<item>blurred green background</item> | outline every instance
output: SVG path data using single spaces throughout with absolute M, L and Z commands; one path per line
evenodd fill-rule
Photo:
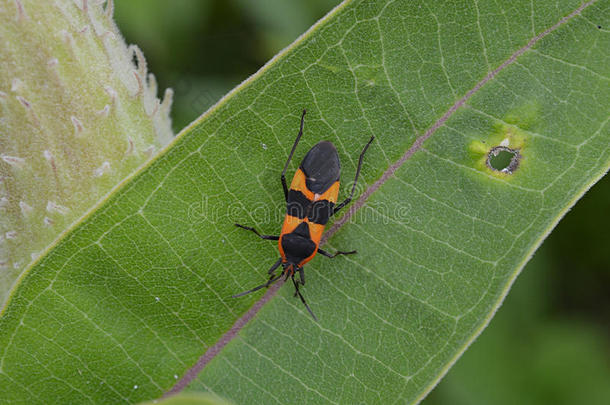
M 527 265 L 492 322 L 425 401 L 426 405 L 467 404 L 610 404 L 610 182 L 608 175 L 592 188 L 564 218 Z M 127 42 L 139 45 L 147 58 L 149 70 L 156 75 L 160 88 L 172 87 L 175 92 L 172 114 L 174 129 L 176 133 L 206 110 L 225 94 L 257 70 L 280 50 L 289 44 L 340 1 L 334 0 L 287 1 L 283 0 L 178 0 L 115 0 L 115 18 Z

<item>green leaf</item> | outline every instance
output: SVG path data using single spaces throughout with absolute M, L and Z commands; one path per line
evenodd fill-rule
M 156 160 L 135 174 L 86 217 L 24 275 L 0 318 L 0 402 L 133 402 L 160 397 L 215 344 L 264 293 L 260 292 L 233 300 L 230 296 L 263 282 L 278 254 L 275 246 L 233 226 L 234 221 L 255 226 L 264 234 L 278 233 L 283 213 L 283 194 L 278 178 L 297 131 L 301 109 L 308 108 L 304 136 L 295 156 L 296 161 L 321 138 L 334 141 L 343 166 L 341 199 L 354 175 L 358 153 L 371 135 L 377 136 L 366 157 L 354 209 L 334 223 L 325 250 L 358 249 L 358 254 L 329 260 L 318 256 L 306 267 L 307 284 L 302 291 L 321 322 L 315 323 L 287 285 L 207 364 L 188 389 L 209 391 L 238 403 L 360 403 L 415 402 L 424 396 L 487 324 L 526 261 L 565 212 L 610 167 L 609 130 L 609 1 L 474 3 L 391 2 L 382 0 L 345 2 L 299 40 L 180 135 Z M 519 155 L 518 164 L 505 172 L 489 169 L 486 158 L 495 146 Z

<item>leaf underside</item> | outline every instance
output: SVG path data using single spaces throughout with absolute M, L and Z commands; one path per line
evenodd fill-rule
M 276 245 L 232 226 L 234 222 L 255 226 L 264 234 L 278 233 L 284 210 L 279 174 L 295 137 L 302 108 L 307 108 L 305 132 L 290 170 L 312 145 L 325 138 L 336 144 L 343 165 L 341 200 L 354 174 L 359 151 L 372 134 L 377 137 L 365 158 L 358 195 L 380 178 L 430 128 L 485 77 L 524 46 L 580 7 L 579 1 L 453 2 L 354 1 L 343 4 L 269 65 L 185 131 L 165 152 L 121 187 L 31 268 L 14 291 L 0 321 L 0 402 L 114 403 L 158 398 L 262 296 L 262 292 L 232 300 L 230 296 L 261 283 L 278 254 Z M 527 259 L 565 212 L 607 170 L 610 162 L 609 99 L 609 1 L 596 1 L 586 7 L 526 50 L 474 93 L 383 183 L 325 245 L 326 250 L 357 250 L 359 254 L 330 260 L 317 256 L 306 268 L 307 284 L 302 291 L 321 322 L 315 323 L 287 285 L 204 369 L 187 389 L 210 391 L 238 403 L 369 403 L 416 402 L 432 387 L 490 319 Z M 519 150 L 521 160 L 512 175 L 487 168 L 486 153 L 498 144 Z

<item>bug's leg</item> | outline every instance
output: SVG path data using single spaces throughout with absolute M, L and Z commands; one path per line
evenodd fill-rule
M 305 285 L 304 269 L 302 267 L 298 269 L 299 274 L 300 278 L 301 279 L 296 282 L 302 284 L 300 285 Z M 295 297 L 297 296 L 297 292 L 295 291 L 294 295 Z
M 368 143 L 364 147 L 360 155 L 354 182 L 351 191 L 350 196 L 341 203 L 334 208 L 332 215 L 336 214 L 340 210 L 345 206 L 350 203 L 354 194 L 362 164 L 364 156 L 368 148 L 374 139 L 376 137 L 372 136 Z
M 294 275 L 293 273 L 292 280 L 295 287 L 295 295 L 298 295 L 304 305 L 315 321 L 318 322 L 317 318 L 306 302 L 306 301 L 299 290 L 298 284 L 296 280 L 294 279 Z
M 261 289 L 269 287 L 272 284 L 278 280 L 283 276 L 283 273 L 274 277 L 272 274 L 271 276 L 267 282 L 258 286 L 254 288 L 232 296 L 232 298 L 237 298 L 243 296 Z M 277 261 L 273 268 L 271 269 L 277 268 L 277 267 L 281 261 L 281 259 Z
M 355 254 L 358 252 L 356 251 L 348 251 L 350 252 L 337 251 L 336 253 L 332 254 L 329 253 L 324 250 L 319 248 L 318 251 L 318 253 L 322 254 L 322 255 L 332 259 L 339 255 L 344 255 Z
M 281 257 L 280 257 L 268 271 L 268 274 L 272 275 L 275 271 L 280 265 L 282 260 Z
M 235 226 L 253 232 L 262 239 L 269 240 L 279 240 L 279 236 L 271 235 L 263 235 L 258 232 L 255 228 L 246 226 L 239 224 L 235 223 Z
M 281 180 L 285 196 L 286 202 L 288 199 L 288 188 L 286 182 L 285 174 L 296 148 L 303 133 L 304 119 L 306 112 L 305 108 L 302 113 L 301 121 L 300 125 L 300 129 L 292 148 L 283 170 L 281 174 Z

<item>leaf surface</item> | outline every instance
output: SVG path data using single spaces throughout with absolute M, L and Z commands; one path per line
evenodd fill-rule
M 342 164 L 342 199 L 355 171 L 358 154 L 371 135 L 377 136 L 365 160 L 355 209 L 336 222 L 325 250 L 359 250 L 357 255 L 330 260 L 318 256 L 306 267 L 307 283 L 303 292 L 321 322 L 315 323 L 287 285 L 207 365 L 187 389 L 207 390 L 238 403 L 413 403 L 425 395 L 489 321 L 525 262 L 560 218 L 610 166 L 609 96 L 609 1 L 582 4 L 578 1 L 509 3 L 362 1 L 346 2 L 253 77 L 188 128 L 153 162 L 133 176 L 32 267 L 15 289 L 0 321 L 0 397 L 1 401 L 76 402 L 131 402 L 160 397 L 262 296 L 263 292 L 232 300 L 230 296 L 261 283 L 278 255 L 276 245 L 232 226 L 235 221 L 256 227 L 264 234 L 278 233 L 284 211 L 283 194 L 278 178 L 298 129 L 301 109 L 308 108 L 304 135 L 290 170 L 318 140 L 329 139 L 337 146 Z M 510 174 L 493 171 L 485 164 L 488 151 L 498 145 L 520 151 L 519 166 Z

